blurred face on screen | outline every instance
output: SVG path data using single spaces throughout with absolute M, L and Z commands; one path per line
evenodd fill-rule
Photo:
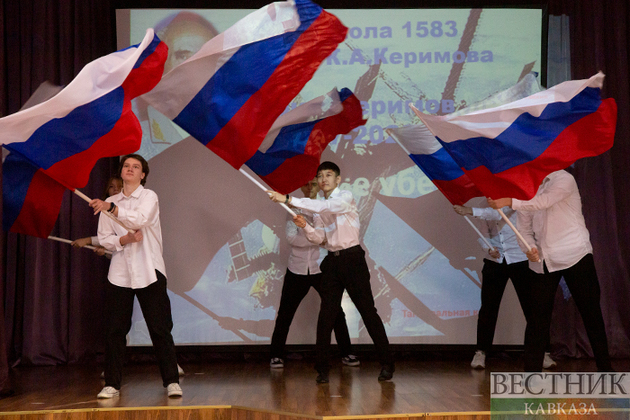
M 340 184 L 341 177 L 336 175 L 334 171 L 330 169 L 324 169 L 320 171 L 319 170 L 317 178 L 319 189 L 324 192 L 325 197 L 328 197 L 333 190 Z
M 164 32 L 163 39 L 169 48 L 168 55 L 165 65 L 164 72 L 165 74 L 192 56 L 209 40 L 215 36 L 217 32 L 211 24 L 199 16 L 189 12 L 184 12 L 171 22 Z
M 319 190 L 317 177 L 311 180 L 306 184 L 301 187 L 301 188 L 302 193 L 303 191 L 304 197 L 310 198 L 312 199 L 316 197 Z

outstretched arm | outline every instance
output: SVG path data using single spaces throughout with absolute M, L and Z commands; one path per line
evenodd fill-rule
M 330 197 L 325 200 L 315 200 L 308 198 L 298 198 L 289 196 L 288 200 L 285 194 L 284 195 L 268 189 L 267 193 L 269 194 L 272 201 L 279 203 L 291 204 L 295 207 L 316 213 L 325 214 L 325 213 L 340 214 L 347 213 L 352 211 L 352 193 L 342 190 L 341 193 L 334 197 Z

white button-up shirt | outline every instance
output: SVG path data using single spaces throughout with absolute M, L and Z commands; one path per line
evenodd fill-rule
M 510 226 L 503 220 L 498 211 L 491 208 L 473 208 L 473 216 L 483 220 L 479 228 L 483 236 L 487 238 L 491 245 L 500 253 L 500 257 L 496 260 L 489 256 L 485 257 L 501 264 L 505 258 L 506 264 L 511 264 L 521 262 L 527 260 L 527 256 L 522 251 L 518 243 L 516 235 Z M 517 221 L 516 212 L 508 207 L 503 207 L 503 212 L 514 225 Z M 479 237 L 478 241 L 482 248 L 487 251 L 489 246 Z
M 346 190 L 341 190 L 337 187 L 331 193 L 327 199 L 319 200 L 314 200 L 306 198 L 291 198 L 291 204 L 295 207 L 310 211 L 314 213 L 313 227 L 307 224 L 304 230 L 309 241 L 316 244 L 321 244 L 329 251 L 337 251 L 359 245 L 359 231 L 360 227 L 358 209 L 355 201 L 351 192 Z
M 304 230 L 297 227 L 292 219 L 287 221 L 286 230 L 286 237 L 291 246 L 291 250 L 288 261 L 288 268 L 292 273 L 302 275 L 313 274 L 317 274 L 321 272 L 318 262 L 320 255 L 320 247 L 310 242 L 306 237 Z M 313 218 L 310 213 L 296 208 L 295 211 L 298 214 L 302 214 L 308 223 L 313 223 Z
M 117 286 L 135 289 L 144 288 L 157 281 L 156 269 L 166 276 L 165 267 L 162 252 L 162 240 L 158 198 L 156 194 L 140 185 L 128 198 L 122 192 L 110 197 L 106 201 L 115 203 L 118 208 L 118 219 L 130 229 L 142 231 L 143 237 L 142 241 L 128 244 L 123 247 L 120 243 L 120 237 L 125 235 L 129 232 L 106 215 L 100 215 L 98 227 L 98 238 L 100 245 L 113 252 L 108 278 L 111 283 Z
M 581 199 L 577 185 L 572 175 L 562 170 L 551 173 L 547 176 L 532 199 L 528 201 L 513 199 L 512 209 L 517 210 L 517 227 L 530 246 L 537 247 L 541 261 L 544 261 L 549 271 L 553 272 L 568 268 L 580 261 L 584 256 L 592 252 L 592 248 L 582 212 Z M 542 274 L 542 263 L 530 263 L 530 269 Z

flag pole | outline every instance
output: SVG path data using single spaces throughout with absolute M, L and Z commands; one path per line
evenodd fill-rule
M 112 214 L 108 212 L 104 211 L 101 211 L 101 214 L 104 214 L 109 217 L 115 222 L 131 233 L 135 233 L 135 231 L 131 229 L 126 226 L 117 218 Z M 87 196 L 77 189 L 76 188 L 73 192 L 77 195 L 89 203 L 93 200 Z
M 517 229 L 512 223 L 507 216 L 503 213 L 502 209 L 497 209 L 497 210 L 506 223 L 509 225 L 514 232 L 518 238 L 526 247 L 528 251 L 531 251 L 531 247 L 529 245 L 525 240 L 521 234 Z
M 494 248 L 478 229 L 474 224 L 468 217 L 469 216 L 464 216 L 464 217 L 469 224 L 484 242 L 488 247 L 490 249 L 494 249 Z M 397 136 L 392 135 L 389 129 L 386 129 L 387 134 L 399 145 L 408 156 L 411 155 L 411 154 L 406 147 L 402 144 L 400 142 L 396 137 Z M 410 103 L 410 107 L 412 106 Z
M 486 239 L 483 235 L 474 224 L 468 217 L 466 214 L 464 217 L 465 219 L 475 231 L 484 242 L 490 250 L 491 249 L 495 249 L 495 247 L 490 244 L 487 238 Z
M 270 190 L 272 188 L 268 188 L 264 186 L 257 180 L 241 168 L 239 168 L 239 171 L 264 191 Z M 294 218 L 297 214 L 292 210 L 284 203 L 278 203 L 281 204 Z
M 48 235 L 48 239 L 69 244 L 72 244 L 73 241 L 67 239 L 61 238 L 54 236 Z M 90 245 L 86 245 L 83 247 L 89 249 L 93 250 L 98 249 L 94 246 Z M 107 250 L 104 251 L 104 252 L 111 255 L 112 253 L 111 251 Z

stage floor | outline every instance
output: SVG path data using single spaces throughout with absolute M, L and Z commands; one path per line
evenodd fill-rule
M 435 354 L 419 355 L 398 360 L 393 381 L 377 382 L 380 367 L 375 360 L 362 360 L 361 367 L 346 367 L 336 362 L 331 371 L 329 384 L 319 385 L 315 382 L 316 373 L 311 360 L 287 360 L 284 369 L 270 369 L 266 358 L 256 357 L 246 360 L 220 360 L 201 363 L 180 363 L 187 374 L 181 378 L 183 398 L 168 399 L 162 385 L 157 365 L 153 363 L 129 363 L 125 368 L 120 398 L 111 400 L 97 400 L 96 396 L 103 385 L 100 378 L 101 366 L 89 365 L 46 367 L 18 367 L 12 370 L 12 381 L 15 393 L 0 400 L 0 412 L 83 409 L 109 407 L 217 406 L 228 405 L 298 414 L 304 416 L 355 416 L 447 412 L 486 412 L 490 410 L 490 372 L 522 372 L 520 359 L 503 354 L 488 359 L 486 370 L 472 370 L 469 357 L 445 358 Z M 595 371 L 595 365 L 592 360 L 560 360 L 555 371 Z M 630 360 L 613 360 L 617 372 L 630 371 Z

